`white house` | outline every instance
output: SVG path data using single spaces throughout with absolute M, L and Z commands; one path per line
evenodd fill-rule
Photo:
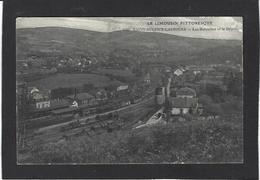
M 185 98 L 172 97 L 170 100 L 171 106 L 171 114 L 174 115 L 188 114 L 189 113 L 191 114 L 196 112 L 198 107 L 198 99 L 196 98 L 189 98 L 185 97 Z
M 30 95 L 30 99 L 31 97 L 32 102 L 35 106 L 36 109 L 41 109 L 50 107 L 50 100 L 48 96 L 44 95 L 38 91 L 34 91 L 36 90 L 30 92 L 33 92 Z
M 169 98 L 171 107 L 171 114 L 174 115 L 188 114 L 189 113 L 191 114 L 197 112 L 198 106 L 198 98 L 196 98 L 196 91 L 190 88 L 186 87 L 182 88 L 181 88 L 176 91 L 176 95 L 173 97 L 171 97 Z
M 178 69 L 174 71 L 174 74 L 177 76 L 179 76 L 183 74 L 183 71 L 180 69 Z

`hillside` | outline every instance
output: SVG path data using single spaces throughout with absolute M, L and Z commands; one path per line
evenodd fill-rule
M 227 60 L 237 63 L 241 62 L 242 57 L 241 46 L 242 41 L 232 40 L 214 40 L 183 37 L 159 33 L 148 32 L 122 31 L 118 31 L 107 33 L 97 32 L 59 27 L 46 27 L 42 28 L 37 28 L 17 29 L 17 60 L 22 60 L 32 57 L 30 56 L 45 57 L 64 57 L 69 56 L 71 57 L 85 55 L 83 56 L 95 57 L 100 60 L 105 56 L 115 56 L 122 58 L 130 58 L 134 60 L 168 61 L 201 62 L 202 59 L 204 63 L 216 63 L 223 62 Z
M 216 163 L 233 162 L 243 162 L 243 152 L 241 152 L 243 145 L 242 141 L 243 139 L 241 131 L 242 127 L 240 123 L 227 120 L 213 120 L 211 121 L 194 121 L 170 124 L 165 125 L 157 125 L 150 128 L 140 129 L 132 131 L 118 131 L 102 134 L 94 137 L 90 137 L 85 135 L 78 137 L 73 137 L 66 141 L 62 140 L 56 143 L 52 143 L 44 144 L 40 142 L 30 147 L 31 151 L 28 159 L 18 160 L 21 163 L 33 162 L 36 163 L 120 163 L 173 163 L 177 164 L 184 163 L 205 163 L 212 162 Z

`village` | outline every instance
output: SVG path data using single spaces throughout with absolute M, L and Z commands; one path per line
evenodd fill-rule
M 84 82 L 75 86 L 68 85 L 63 87 L 57 87 L 53 89 L 40 88 L 36 86 L 29 86 L 30 81 L 22 75 L 33 77 L 33 73 L 26 74 L 34 69 L 32 65 L 28 68 L 28 63 L 23 62 L 20 68 L 23 74 L 17 75 L 28 81 L 23 81 L 17 82 L 17 110 L 19 137 L 19 146 L 22 150 L 31 143 L 43 138 L 48 142 L 53 142 L 67 139 L 71 136 L 86 135 L 93 135 L 117 130 L 128 129 L 137 129 L 147 127 L 156 124 L 165 124 L 175 122 L 179 122 L 206 119 L 218 119 L 221 113 L 214 107 L 208 107 L 210 102 L 206 102 L 203 93 L 218 101 L 223 96 L 228 93 L 229 84 L 224 80 L 231 81 L 231 78 L 236 79 L 241 73 L 241 65 L 217 64 L 204 66 L 188 65 L 169 66 L 171 65 L 149 63 L 140 65 L 138 78 L 132 81 L 126 81 L 99 87 L 94 84 Z M 112 68 L 123 71 L 126 69 L 112 63 L 99 65 L 91 71 L 83 72 L 82 68 L 86 67 L 84 63 L 79 62 L 71 66 L 74 72 L 69 72 L 70 76 L 77 75 L 91 74 L 101 68 L 109 72 Z M 58 72 L 59 68 L 54 70 L 53 66 L 46 77 L 65 72 Z M 131 116 L 128 112 L 136 113 L 138 116 Z M 112 75 L 116 79 L 120 79 L 120 76 Z M 74 69 L 74 65 L 81 68 Z M 142 111 L 139 116 L 138 111 Z M 108 77 L 112 74 L 106 74 Z

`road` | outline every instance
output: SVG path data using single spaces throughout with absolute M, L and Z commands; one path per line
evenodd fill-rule
M 162 116 L 158 117 L 158 114 L 162 114 L 161 115 L 163 114 L 164 107 L 161 108 L 152 115 L 145 124 L 140 125 L 134 128 L 135 129 L 136 129 L 149 126 L 159 123 L 161 123 L 165 122 Z
M 162 123 L 160 122 L 165 123 L 164 119 L 165 117 L 160 116 L 158 119 L 157 115 L 161 113 L 162 114 L 164 110 L 164 107 L 163 107 L 161 108 L 157 111 L 157 112 L 153 114 L 145 124 L 140 125 L 134 128 L 137 128 L 135 129 L 145 127 L 155 124 L 160 123 Z M 171 76 L 169 79 L 168 77 L 168 82 L 166 86 L 166 99 L 168 102 L 168 100 L 170 96 L 170 89 L 172 80 Z
M 83 118 L 79 119 L 79 122 L 83 122 L 87 120 L 88 119 L 94 118 L 98 115 L 105 115 L 110 113 L 117 112 L 130 108 L 134 107 L 147 102 L 153 99 L 155 97 L 153 96 L 151 97 L 149 97 L 149 98 L 142 101 L 138 103 L 130 105 L 117 109 L 113 110 L 98 114 L 94 114 L 89 116 L 87 116 Z M 35 131 L 37 133 L 41 133 L 45 131 L 53 129 L 59 127 L 66 125 L 68 125 L 70 123 L 75 121 L 76 120 L 71 120 L 73 121 L 70 121 L 62 123 L 49 126 L 41 128 Z

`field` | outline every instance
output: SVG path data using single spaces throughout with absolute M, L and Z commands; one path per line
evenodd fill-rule
M 73 74 L 59 73 L 54 75 L 53 75 L 43 79 L 32 81 L 27 84 L 30 86 L 35 86 L 41 90 L 47 90 L 62 87 L 76 87 L 81 86 L 84 84 L 89 84 L 87 83 L 93 84 L 97 87 L 102 87 L 113 84 L 118 85 L 122 84 L 120 82 L 115 80 L 111 81 L 108 77 L 100 75 L 92 74 Z
M 102 69 L 100 68 L 97 72 L 101 74 L 103 74 L 105 75 L 106 74 L 119 76 L 118 75 L 125 77 L 132 77 L 135 75 L 129 70 L 113 69 L 106 69 L 102 68 Z

